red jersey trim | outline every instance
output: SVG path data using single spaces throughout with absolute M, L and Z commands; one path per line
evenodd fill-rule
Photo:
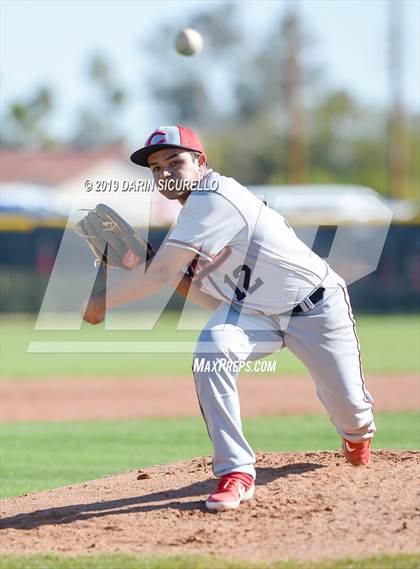
M 173 239 L 169 239 L 165 242 L 168 243 L 172 243 L 180 245 L 191 248 L 199 253 L 203 253 L 207 256 L 211 258 L 212 260 L 216 257 L 215 256 L 205 250 L 190 243 L 179 240 Z

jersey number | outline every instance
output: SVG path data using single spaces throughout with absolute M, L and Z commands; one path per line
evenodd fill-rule
M 230 286 L 234 292 L 237 301 L 241 302 L 245 298 L 248 293 L 251 294 L 257 290 L 258 288 L 262 286 L 264 281 L 258 277 L 250 287 L 251 271 L 250 266 L 244 265 L 240 265 L 233 270 L 233 276 L 237 279 L 237 283 L 233 282 L 229 275 L 225 274 L 224 278 L 224 282 Z M 238 280 L 241 275 L 241 281 Z

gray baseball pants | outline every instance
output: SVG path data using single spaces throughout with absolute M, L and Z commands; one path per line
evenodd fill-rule
M 328 283 L 323 299 L 311 311 L 286 317 L 276 317 L 236 310 L 224 303 L 213 313 L 199 337 L 193 361 L 193 369 L 196 389 L 200 406 L 213 446 L 213 472 L 218 477 L 233 471 L 242 471 L 255 476 L 255 455 L 243 434 L 237 385 L 240 363 L 258 359 L 286 347 L 304 363 L 315 383 L 318 397 L 325 407 L 340 436 L 352 442 L 357 442 L 374 436 L 376 430 L 372 410 L 373 399 L 366 389 L 360 358 L 360 350 L 350 303 L 344 281 L 333 272 L 335 284 Z

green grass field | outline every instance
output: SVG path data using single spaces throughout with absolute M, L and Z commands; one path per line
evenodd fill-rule
M 298 563 L 294 561 L 282 561 L 271 563 L 255 563 L 243 561 L 234 561 L 219 557 L 188 555 L 146 557 L 118 554 L 111 555 L 79 556 L 36 555 L 28 556 L 4 556 L 0 561 L 0 569 L 419 569 L 419 557 L 415 555 L 383 555 L 360 559 L 346 559 L 316 563 Z
M 199 331 L 177 331 L 176 326 L 178 315 L 172 311 L 163 315 L 153 331 L 106 331 L 102 325 L 96 326 L 84 325 L 80 331 L 33 331 L 35 318 L 20 316 L 7 316 L 2 319 L 1 348 L 2 355 L 1 374 L 3 378 L 91 377 L 137 377 L 156 375 L 191 375 L 191 354 L 137 354 L 131 353 L 121 354 L 54 354 L 26 353 L 30 341 L 67 341 L 90 342 L 111 341 L 115 342 L 132 341 L 195 341 Z M 420 368 L 420 359 L 418 347 L 420 343 L 420 330 L 418 315 L 405 316 L 362 316 L 357 319 L 359 336 L 361 343 L 364 368 L 367 373 L 416 373 Z M 285 349 L 268 358 L 278 360 L 277 369 L 279 373 L 289 374 L 304 373 L 303 365 Z
M 199 418 L 157 419 L 113 421 L 44 423 L 11 423 L 2 425 L 1 464 L 1 486 L 3 498 L 98 478 L 119 472 L 211 454 L 211 448 L 204 422 Z M 258 451 L 304 451 L 339 448 L 339 440 L 332 425 L 326 416 L 313 415 L 301 416 L 282 416 L 244 419 L 244 431 L 253 448 Z M 375 439 L 375 448 L 416 449 L 420 447 L 419 423 L 417 413 L 378 413 L 376 417 L 378 433 Z
M 85 422 L 37 423 L 28 422 L 3 424 L 1 428 L 0 460 L 1 464 L 0 479 L 2 498 L 54 488 L 129 470 L 211 454 L 211 446 L 203 421 L 199 418 L 184 418 Z M 94 327 L 83 325 L 81 332 L 34 332 L 34 318 L 22 316 L 9 316 L 2 319 L 1 334 L 1 377 L 21 379 L 59 377 L 133 377 L 168 375 L 191 375 L 191 356 L 186 354 L 27 354 L 29 341 L 54 341 L 194 341 L 199 332 L 176 331 L 177 314 L 166 312 L 152 332 L 122 331 L 106 331 L 103 326 Z M 69 557 L 45 554 L 25 556 L 1 556 L 0 569 L 345 569 L 419 569 L 420 563 L 419 555 L 385 555 L 318 563 L 279 562 L 268 564 L 198 556 L 142 557 L 120 554 Z M 369 373 L 416 373 L 420 368 L 419 354 L 420 332 L 418 316 L 365 316 L 357 318 L 365 371 Z M 244 420 L 244 432 L 255 451 L 304 451 L 339 448 L 339 439 L 327 416 L 309 415 L 304 416 L 260 417 Z M 417 413 L 376 413 L 378 432 L 374 448 L 420 449 L 420 425 Z M 305 373 L 304 367 L 286 350 L 269 358 L 277 360 L 277 373 L 292 374 Z

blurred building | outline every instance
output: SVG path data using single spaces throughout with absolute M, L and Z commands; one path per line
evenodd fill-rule
M 124 147 L 117 146 L 102 150 L 76 150 L 32 152 L 5 149 L 0 151 L 0 162 L 1 166 L 0 181 L 2 193 L 2 221 L 5 227 L 13 228 L 18 219 L 12 215 L 12 208 L 21 215 L 20 222 L 26 217 L 26 224 L 47 225 L 52 223 L 56 227 L 60 222 L 65 227 L 69 214 L 76 203 L 81 202 L 84 207 L 93 207 L 102 200 L 114 207 L 130 222 L 140 226 L 158 226 L 171 224 L 177 213 L 179 207 L 158 195 L 153 196 L 154 205 L 151 218 L 142 203 L 147 203 L 150 197 L 147 192 L 138 192 L 133 185 L 138 179 L 150 179 L 150 170 L 133 165 L 129 160 L 130 151 Z M 43 210 L 48 202 L 51 218 L 36 214 L 37 198 L 39 205 L 39 210 Z M 136 208 L 132 208 L 132 200 L 127 199 L 135 194 Z M 92 186 L 90 191 L 86 182 L 91 182 Z

